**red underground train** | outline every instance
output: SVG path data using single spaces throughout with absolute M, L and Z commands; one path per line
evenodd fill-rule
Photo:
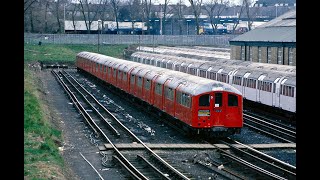
M 87 52 L 79 52 L 76 57 L 76 66 L 78 70 L 90 74 L 108 84 L 129 94 L 135 98 L 139 99 L 147 105 L 154 107 L 157 111 L 167 115 L 174 121 L 178 120 L 184 129 L 197 134 L 208 134 L 214 137 L 225 137 L 233 134 L 240 133 L 243 123 L 243 98 L 241 93 L 236 89 L 230 85 L 217 81 L 175 71 L 134 62 L 111 57 L 95 53 Z

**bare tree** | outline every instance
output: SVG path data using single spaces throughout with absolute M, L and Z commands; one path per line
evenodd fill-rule
M 82 15 L 83 13 L 83 16 L 87 30 L 88 34 L 92 33 L 91 32 L 91 25 L 93 21 L 96 17 L 98 13 L 98 12 L 97 8 L 96 10 L 92 10 L 91 7 L 92 7 L 90 3 L 90 6 L 88 0 L 78 0 L 80 4 Z M 99 0 L 99 5 L 101 4 L 102 0 Z
M 166 17 L 169 12 L 168 11 L 168 5 L 170 2 L 170 0 L 164 0 L 163 13 L 162 10 L 162 6 L 160 3 L 160 13 L 162 24 L 161 22 L 162 28 L 161 27 L 162 31 L 162 32 L 160 33 L 165 34 L 165 25 Z
M 239 25 L 239 21 L 242 14 L 244 10 L 244 6 L 242 5 L 237 7 L 240 7 L 240 9 L 237 13 L 237 17 L 235 21 L 234 22 L 232 29 L 233 28 L 232 32 L 233 30 L 233 34 L 235 34 L 235 31 L 238 25 Z M 234 8 L 236 8 L 235 6 Z
M 150 33 L 150 21 L 149 21 L 151 18 L 151 2 L 152 4 L 151 0 L 144 0 L 143 3 L 143 21 L 145 21 L 147 25 L 147 31 L 149 35 Z
M 199 35 L 199 18 L 201 10 L 202 2 L 202 0 L 188 0 L 190 3 L 193 10 L 193 11 L 195 18 L 196 27 L 197 31 L 197 35 Z
M 256 1 L 250 0 L 243 0 L 243 4 L 246 16 L 247 16 L 248 22 L 248 30 L 250 31 L 252 29 L 252 25 L 254 17 L 258 14 L 259 8 L 260 7 L 252 7 L 255 2 Z
M 119 13 L 118 15 L 119 10 L 120 0 L 110 0 L 111 5 L 113 9 L 113 11 L 115 18 L 117 29 L 117 35 L 119 32 L 119 28 L 118 17 Z
M 24 15 L 28 9 L 36 2 L 38 1 L 36 0 L 24 0 Z
M 143 15 L 141 14 L 140 13 L 142 9 L 142 5 L 140 0 L 128 0 L 127 2 L 129 13 L 129 17 L 131 21 L 132 25 L 132 33 L 134 33 L 134 25 L 137 19 L 138 19 Z
M 173 7 L 176 16 L 177 18 L 179 29 L 179 34 L 182 35 L 183 27 L 182 29 L 183 21 L 183 13 L 184 9 L 186 6 L 184 4 L 183 0 L 179 0 L 179 1 L 175 7 L 174 5 L 174 9 Z
M 219 23 L 220 17 L 224 10 L 225 10 L 229 3 L 229 0 L 210 0 L 209 2 L 205 3 L 205 5 L 203 7 L 204 10 L 208 13 L 210 21 L 210 23 L 216 35 L 217 31 L 217 27 Z
M 71 3 L 73 4 L 69 3 L 72 5 L 71 14 L 72 23 L 74 31 L 75 34 L 76 32 L 76 24 L 77 26 L 76 21 L 76 15 L 79 10 L 80 12 L 80 5 L 77 3 Z

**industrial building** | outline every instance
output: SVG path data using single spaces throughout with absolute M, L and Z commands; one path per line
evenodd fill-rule
M 248 61 L 267 63 L 289 65 L 296 66 L 296 10 L 292 10 L 262 25 L 255 28 L 255 29 L 231 39 L 229 43 L 231 48 L 230 58 L 239 60 Z

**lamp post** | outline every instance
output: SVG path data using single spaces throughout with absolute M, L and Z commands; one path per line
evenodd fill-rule
M 98 22 L 98 52 L 100 52 L 100 39 L 101 25 L 101 19 L 99 19 Z
M 277 16 L 277 7 L 280 5 L 277 3 L 275 4 L 276 10 L 276 18 Z

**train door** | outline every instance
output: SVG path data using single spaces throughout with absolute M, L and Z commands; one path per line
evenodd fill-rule
M 243 97 L 247 98 L 247 95 L 245 94 L 246 92 L 246 88 L 248 81 L 247 83 L 248 79 L 248 76 L 252 73 L 246 73 L 243 78 L 242 89 L 242 91 Z
M 261 96 L 263 84 L 264 83 L 263 80 L 266 76 L 265 75 L 261 75 L 258 79 L 257 95 L 256 100 L 257 98 L 257 102 L 261 102 Z
M 210 103 L 213 105 L 210 107 L 213 107 L 212 116 L 214 120 L 213 121 L 213 125 L 223 125 L 223 107 L 223 93 L 221 92 L 215 92 L 211 95 L 210 99 Z
M 280 103 L 280 83 L 282 78 L 278 78 L 274 81 L 273 86 L 274 86 L 273 89 L 273 101 L 272 105 L 276 107 L 279 107 Z

